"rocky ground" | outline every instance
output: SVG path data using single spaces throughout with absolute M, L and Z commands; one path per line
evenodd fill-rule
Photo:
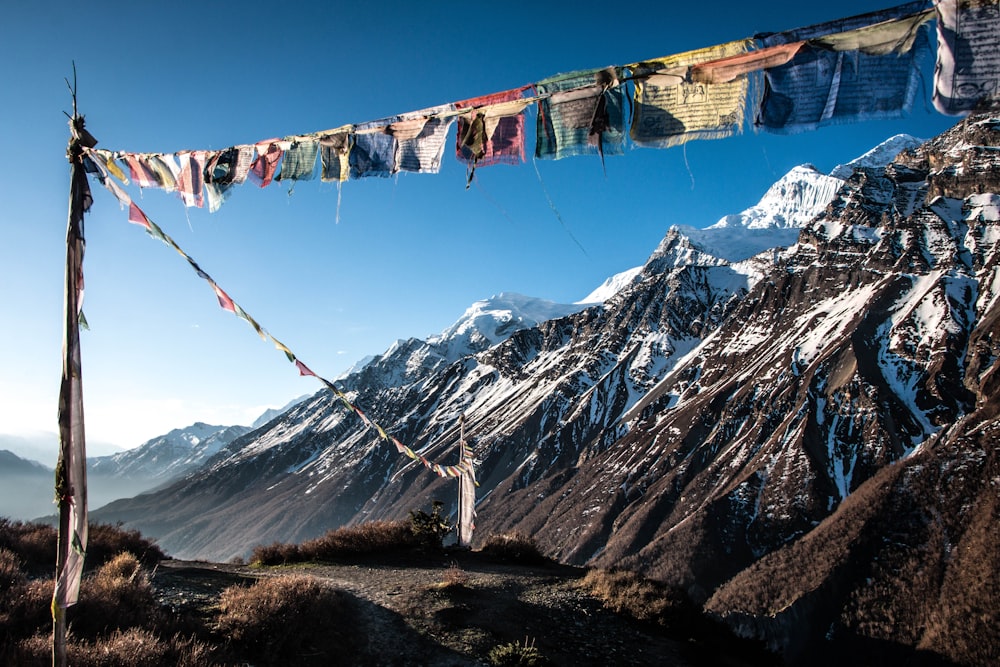
M 635 619 L 610 610 L 578 584 L 586 570 L 554 564 L 527 565 L 498 562 L 475 552 L 455 552 L 433 557 L 398 559 L 381 557 L 363 563 L 301 565 L 267 568 L 240 565 L 171 560 L 162 561 L 151 578 L 159 600 L 177 611 L 191 613 L 210 619 L 220 591 L 235 584 L 249 584 L 258 578 L 293 573 L 316 577 L 349 594 L 356 612 L 357 664 L 382 665 L 482 665 L 493 647 L 515 642 L 532 644 L 548 662 L 535 664 L 572 665 L 749 665 L 775 664 L 779 661 L 759 648 L 728 636 L 724 630 L 687 632 Z

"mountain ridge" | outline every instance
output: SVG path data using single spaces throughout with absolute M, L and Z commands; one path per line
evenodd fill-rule
M 997 575 L 962 559 L 949 566 L 946 545 L 966 543 L 978 553 L 1000 552 L 995 525 L 995 464 L 989 440 L 996 434 L 1000 277 L 1000 196 L 986 191 L 1000 180 L 1000 122 L 989 116 L 971 118 L 882 167 L 859 166 L 791 243 L 736 262 L 718 257 L 674 226 L 640 271 L 602 303 L 510 332 L 508 338 L 452 361 L 425 341 L 410 340 L 341 381 L 353 401 L 419 454 L 442 464 L 457 463 L 460 419 L 463 415 L 480 482 L 477 534 L 530 533 L 547 553 L 569 564 L 631 568 L 686 590 L 694 600 L 746 635 L 767 641 L 794 662 L 882 642 L 926 649 L 961 664 L 976 664 L 979 654 L 963 636 L 998 636 L 995 611 L 961 622 L 954 609 L 996 601 Z M 307 539 L 339 525 L 400 517 L 439 498 L 454 512 L 454 484 L 399 454 L 334 397 L 321 391 L 263 428 L 232 441 L 196 472 L 157 493 L 111 504 L 100 515 L 142 528 L 174 553 L 226 560 L 254 544 Z M 914 612 L 917 599 L 906 590 L 920 572 L 934 572 L 920 595 L 955 601 Z M 958 592 L 974 571 L 985 577 L 985 590 L 964 600 Z M 804 555 L 830 567 L 784 567 L 788 554 Z M 908 537 L 879 531 L 895 522 L 916 528 Z M 949 489 L 947 502 L 909 490 Z M 867 579 L 879 582 L 881 599 L 866 592 Z

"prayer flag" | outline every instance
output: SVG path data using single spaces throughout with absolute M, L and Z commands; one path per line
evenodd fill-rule
M 320 147 L 322 167 L 321 181 L 342 181 L 347 180 L 349 173 L 349 157 L 352 141 L 351 126 L 346 126 L 320 135 Z
M 167 192 L 175 191 L 176 187 L 176 182 L 175 169 L 172 168 L 172 156 L 159 154 L 155 155 L 145 155 L 146 164 L 150 171 L 155 175 L 155 179 L 158 185 Z
M 470 99 L 455 103 L 456 110 L 467 110 L 465 114 L 459 116 L 456 151 L 458 160 L 474 167 L 502 164 L 518 164 L 525 160 L 524 141 L 524 110 L 531 100 L 521 100 L 524 88 L 519 88 Z
M 453 105 L 449 104 L 403 115 L 398 121 L 389 124 L 388 131 L 397 139 L 397 166 L 400 171 L 416 173 L 439 173 L 445 144 L 449 130 L 454 121 L 454 116 L 441 117 L 454 109 Z
M 53 607 L 65 609 L 77 602 L 88 539 L 87 476 L 80 339 L 80 315 L 82 311 L 84 238 L 83 233 L 83 215 L 93 201 L 83 165 L 71 160 L 71 199 L 67 239 L 66 270 L 64 288 L 64 319 L 63 363 L 58 405 L 58 418 L 60 447 L 55 476 L 56 497 L 60 507 L 60 530 L 58 544 L 58 571 L 53 596 Z
M 767 68 L 776 67 L 787 63 L 806 43 L 802 41 L 775 46 L 748 52 L 747 53 L 698 64 L 691 68 L 691 80 L 700 83 L 725 83 L 730 82 L 741 76 Z
M 210 281 L 210 285 L 217 296 L 219 303 L 222 308 L 235 314 L 236 310 L 235 304 L 232 300 L 214 281 Z
M 457 471 L 459 482 L 459 500 L 457 528 L 458 536 L 458 542 L 460 546 L 471 546 L 475 523 L 476 482 L 474 472 L 472 451 L 466 443 L 464 430 L 465 418 L 463 413 L 460 422 L 461 426 L 460 437 L 460 459 Z
M 148 230 L 150 229 L 150 221 L 143 211 L 133 202 L 129 206 L 129 212 L 128 221 L 132 223 L 140 225 L 144 227 Z
M 152 170 L 147 166 L 143 156 L 130 153 L 125 153 L 124 158 L 129 168 L 131 178 L 140 188 L 159 187 L 161 186 Z
M 361 178 L 370 176 L 381 177 L 388 177 L 398 171 L 396 151 L 397 141 L 391 134 L 386 133 L 387 125 L 386 121 L 377 121 L 356 126 L 353 145 L 350 150 L 349 158 L 350 178 Z
M 712 139 L 730 136 L 742 126 L 748 85 L 745 78 L 725 83 L 704 83 L 694 81 L 689 74 L 691 67 L 699 64 L 746 53 L 750 44 L 750 40 L 742 40 L 628 66 L 635 80 L 634 103 L 630 135 L 639 146 L 666 148 L 694 139 Z
M 620 75 L 615 67 L 554 76 L 536 84 L 536 89 L 540 96 L 550 95 L 538 101 L 536 157 L 558 159 L 569 156 L 593 154 L 618 155 L 624 152 L 623 94 L 620 85 Z
M 320 143 L 314 139 L 293 139 L 283 158 L 281 171 L 277 180 L 311 180 L 314 176 L 317 154 Z
M 177 182 L 177 188 L 185 206 L 202 208 L 204 203 L 203 192 L 204 164 L 207 155 L 207 151 L 193 151 L 177 154 L 181 170 Z
M 1000 104 L 1000 3 L 996 0 L 940 0 L 936 3 L 938 15 L 937 27 L 938 47 L 934 81 L 933 104 L 940 113 L 951 115 L 963 115 L 980 106 L 995 108 Z
M 298 369 L 301 376 L 316 376 L 305 364 L 300 361 L 296 359 L 294 363 Z
M 273 179 L 284 151 L 284 145 L 288 142 L 281 142 L 276 139 L 257 143 L 257 158 L 252 162 L 250 172 L 262 188 L 270 184 Z
M 927 49 L 925 1 L 921 0 L 897 7 L 768 36 L 761 40 L 764 47 L 807 41 L 790 62 L 766 70 L 762 100 L 754 124 L 771 132 L 792 133 L 812 129 L 827 124 L 899 117 L 911 107 L 919 82 L 918 55 Z M 831 50 L 855 45 L 877 53 L 888 50 L 885 55 L 871 55 L 862 50 Z

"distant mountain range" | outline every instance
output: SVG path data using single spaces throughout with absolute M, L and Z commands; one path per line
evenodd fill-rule
M 475 305 L 456 326 L 429 340 L 406 339 L 339 381 L 372 420 L 431 461 L 456 463 L 460 416 L 464 415 L 479 479 L 477 536 L 514 531 L 530 534 L 548 554 L 570 563 L 634 569 L 685 589 L 698 604 L 743 635 L 760 638 L 793 662 L 939 662 L 988 665 L 1000 659 L 1000 463 L 997 459 L 1000 339 L 1000 119 L 978 115 L 924 144 L 900 136 L 828 176 L 804 165 L 780 179 L 757 205 L 702 230 L 674 226 L 642 267 L 615 276 L 579 304 L 563 307 L 508 294 Z M 200 467 L 153 493 L 112 503 L 94 515 L 141 529 L 175 556 L 226 560 L 265 542 L 309 539 L 339 525 L 405 516 L 439 498 L 454 512 L 456 485 L 401 455 L 340 402 L 323 390 L 260 427 L 225 444 Z

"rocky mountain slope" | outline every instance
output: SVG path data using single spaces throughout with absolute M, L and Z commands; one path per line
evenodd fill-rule
M 457 463 L 458 417 L 465 415 L 479 478 L 478 535 L 518 530 L 532 535 L 548 553 L 568 563 L 631 567 L 682 588 L 745 635 L 767 640 L 793 660 L 875 647 L 896 659 L 904 649 L 969 665 L 998 651 L 996 435 L 1000 200 L 1000 122 L 977 116 L 904 155 L 888 168 L 861 166 L 797 233 L 794 245 L 735 260 L 675 227 L 630 283 L 603 304 L 520 329 L 501 342 L 454 361 L 420 341 L 408 341 L 341 382 L 372 419 L 433 462 Z M 456 484 L 405 458 L 341 404 L 322 392 L 251 435 L 237 439 L 184 481 L 151 495 L 111 505 L 99 516 L 138 527 L 175 555 L 226 559 L 262 542 L 304 540 L 341 524 L 400 517 L 438 497 L 454 505 Z M 818 205 L 819 197 L 791 188 L 793 196 Z

